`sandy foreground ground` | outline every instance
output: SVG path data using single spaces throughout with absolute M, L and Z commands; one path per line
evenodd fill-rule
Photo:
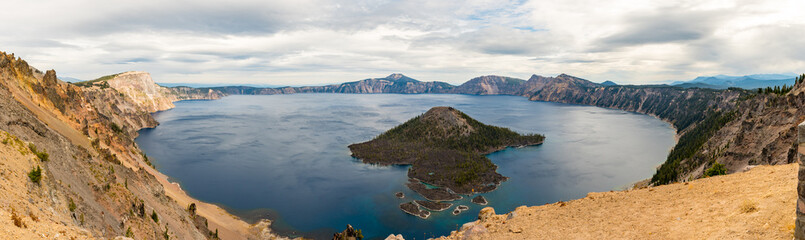
M 461 230 L 441 239 L 792 239 L 794 230 L 797 172 L 798 164 L 759 166 L 745 172 L 707 178 L 690 182 L 640 189 L 614 192 L 590 193 L 582 199 L 530 207 L 523 206 L 508 214 L 495 215 L 491 207 L 482 210 L 478 221 L 465 224 Z

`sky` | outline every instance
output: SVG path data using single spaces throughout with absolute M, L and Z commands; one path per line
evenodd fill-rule
M 55 69 L 60 77 L 88 79 L 125 71 L 148 71 L 158 83 L 313 85 L 346 82 L 398 73 L 423 81 L 442 81 L 458 84 L 481 75 L 501 75 L 526 79 L 532 75 L 553 76 L 564 73 L 597 82 L 609 80 L 622 84 L 650 84 L 692 79 L 697 76 L 723 74 L 738 75 L 765 73 L 803 73 L 805 67 L 805 0 L 729 1 L 619 0 L 597 1 L 575 0 L 560 1 L 494 0 L 445 1 L 435 0 L 387 1 L 360 0 L 226 1 L 210 0 L 126 0 L 104 1 L 76 0 L 30 0 L 6 2 L 0 15 L 0 51 L 14 53 L 41 70 Z

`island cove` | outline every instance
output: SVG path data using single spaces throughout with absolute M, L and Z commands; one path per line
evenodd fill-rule
M 450 201 L 460 199 L 459 194 L 469 195 L 491 191 L 508 178 L 496 172 L 497 167 L 485 155 L 509 147 L 518 147 L 542 144 L 545 136 L 537 134 L 521 135 L 506 128 L 486 125 L 451 107 L 433 107 L 425 113 L 387 131 L 370 141 L 349 146 L 353 156 L 367 163 L 383 165 L 410 165 L 407 176 L 412 179 L 406 186 L 431 201 Z M 429 209 L 440 211 L 452 206 L 433 203 L 417 203 Z M 419 216 L 428 216 L 417 211 L 411 211 L 411 203 L 404 203 L 400 208 L 407 212 Z M 423 184 L 439 187 L 433 190 Z

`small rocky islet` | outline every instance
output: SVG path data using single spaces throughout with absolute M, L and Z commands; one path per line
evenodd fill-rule
M 479 205 L 487 205 L 488 203 L 488 202 L 483 196 L 479 195 L 478 196 L 472 199 L 471 202 L 472 202 Z
M 419 205 L 413 202 L 407 202 L 399 205 L 400 209 L 405 212 L 412 215 L 419 217 L 423 219 L 427 219 L 429 217 L 431 213 L 427 211 L 420 209 Z
M 464 211 L 469 210 L 469 207 L 465 205 L 459 205 L 454 209 L 452 213 L 453 215 L 457 215 Z
M 369 141 L 348 146 L 354 157 L 360 159 L 365 163 L 383 165 L 410 165 L 408 173 L 409 181 L 406 186 L 429 201 L 408 202 L 400 205 L 402 211 L 426 219 L 430 212 L 420 209 L 420 204 L 427 209 L 448 209 L 452 204 L 440 202 L 462 199 L 462 195 L 469 195 L 491 191 L 508 178 L 496 172 L 497 167 L 484 155 L 510 147 L 517 147 L 543 144 L 544 136 L 537 134 L 522 135 L 507 128 L 486 125 L 451 107 L 433 107 L 425 113 L 387 131 Z M 472 200 L 475 204 L 487 205 L 486 199 L 480 196 Z M 399 191 L 395 196 L 404 198 Z

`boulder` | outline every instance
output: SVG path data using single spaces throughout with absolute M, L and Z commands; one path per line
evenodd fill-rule
M 495 216 L 495 210 L 491 207 L 484 207 L 479 213 L 478 219 L 482 221 L 484 221 L 494 216 Z
M 488 237 L 486 237 L 482 236 L 489 233 L 489 231 L 481 224 L 476 224 L 464 232 L 462 240 L 473 240 L 488 239 Z

